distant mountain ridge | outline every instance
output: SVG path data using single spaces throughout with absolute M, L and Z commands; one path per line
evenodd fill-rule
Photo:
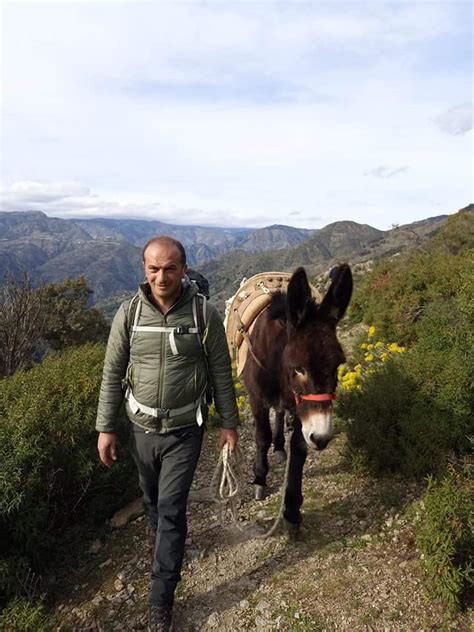
M 312 276 L 320 274 L 339 262 L 346 261 L 352 264 L 365 262 L 387 256 L 392 256 L 427 239 L 440 228 L 448 216 L 444 215 L 384 231 L 350 221 L 343 221 L 332 223 L 321 229 L 315 230 L 309 238 L 292 247 L 280 251 L 270 250 L 263 252 L 248 253 L 241 250 L 234 251 L 205 263 L 200 271 L 212 280 L 214 298 L 221 307 L 224 301 L 235 293 L 243 277 L 249 277 L 261 271 L 275 270 L 292 272 L 297 266 L 304 266 Z
M 302 229 L 280 225 L 274 225 L 259 229 L 239 228 L 220 228 L 166 224 L 160 221 L 152 220 L 81 219 L 74 219 L 74 223 L 81 227 L 91 236 L 95 239 L 121 239 L 142 247 L 151 236 L 164 233 L 169 235 L 181 241 L 186 249 L 189 264 L 198 265 L 236 248 L 252 252 L 259 250 L 282 249 L 296 245 L 312 234 L 314 230 Z
M 9 272 L 19 279 L 26 269 L 36 284 L 59 281 L 65 278 L 85 275 L 94 294 L 93 300 L 100 304 L 114 302 L 114 297 L 122 297 L 136 288 L 137 283 L 143 279 L 141 260 L 142 247 L 151 236 L 164 233 L 179 239 L 185 246 L 189 264 L 198 267 L 218 256 L 226 254 L 239 246 L 248 251 L 271 249 L 281 250 L 298 243 L 314 231 L 282 226 L 273 226 L 257 230 L 245 228 L 220 228 L 173 225 L 156 220 L 122 220 L 103 218 L 69 220 L 49 217 L 41 211 L 26 212 L 0 212 L 0 279 Z
M 14 212 L 0 212 L 0 240 L 10 239 L 11 240 L 27 238 L 61 237 L 71 240 L 90 240 L 90 235 L 74 222 L 70 220 L 49 217 L 44 213 L 40 211 L 30 211 L 26 212 L 16 211 Z
M 286 248 L 292 247 L 305 240 L 313 234 L 315 230 L 300 229 L 289 226 L 281 225 L 272 225 L 267 227 L 251 231 L 245 237 L 238 240 L 235 247 L 238 249 L 251 252 L 274 250 L 282 250 Z
M 93 299 L 96 304 L 112 308 L 126 296 L 135 291 L 138 282 L 143 279 L 141 260 L 141 250 L 145 242 L 156 234 L 165 233 L 182 241 L 187 251 L 189 264 L 198 268 L 210 280 L 212 297 L 219 302 L 233 294 L 244 276 L 267 270 L 292 270 L 299 265 L 305 266 L 311 274 L 318 274 L 337 261 L 346 260 L 353 263 L 392 255 L 427 238 L 440 227 L 448 215 L 444 215 L 385 231 L 350 221 L 336 222 L 318 230 L 309 230 L 279 225 L 274 225 L 259 229 L 214 228 L 208 227 L 172 225 L 156 220 L 80 219 L 75 220 L 52 218 L 40 211 L 28 212 L 0 212 L 0 279 L 7 273 L 19 277 L 24 270 L 28 271 L 34 283 L 61 281 L 65 278 L 85 275 L 94 294 Z M 464 210 L 472 213 L 472 205 Z
M 189 264 L 195 265 L 219 255 L 234 247 L 240 239 L 245 239 L 252 231 L 251 229 L 229 228 L 212 228 L 196 226 L 186 226 L 169 224 L 156 220 L 142 220 L 95 218 L 97 219 L 77 219 L 71 220 L 85 231 L 93 238 L 97 240 L 116 240 L 125 241 L 142 248 L 151 236 L 165 233 L 181 241 L 186 249 Z

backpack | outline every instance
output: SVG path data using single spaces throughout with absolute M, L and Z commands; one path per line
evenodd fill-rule
M 200 273 L 194 270 L 195 269 L 188 268 L 187 273 L 188 278 L 197 285 L 200 294 L 202 294 L 206 299 L 210 299 L 209 287 L 209 283 L 207 279 Z
M 164 333 L 169 333 L 169 340 L 172 351 L 175 356 L 179 354 L 174 338 L 175 334 L 193 333 L 199 336 L 199 340 L 203 350 L 206 367 L 207 375 L 210 375 L 207 366 L 207 353 L 205 345 L 208 331 L 207 297 L 200 293 L 196 293 L 192 300 L 192 309 L 195 327 L 189 327 L 180 326 L 176 327 L 170 327 L 170 326 L 155 328 L 160 330 Z M 127 326 L 129 335 L 130 347 L 131 349 L 134 334 L 139 328 L 139 321 L 141 312 L 142 302 L 138 292 L 131 300 L 128 308 L 127 317 Z M 134 402 L 133 406 L 138 406 L 142 411 L 149 412 L 152 410 L 135 400 L 130 384 L 125 380 L 126 393 L 125 398 Z M 203 397 L 208 405 L 212 403 L 213 395 L 212 383 L 208 378 L 206 388 Z M 198 424 L 202 425 L 202 418 L 199 405 Z M 189 407 L 180 408 L 174 409 L 175 414 Z M 207 281 L 202 275 L 198 275 L 207 282 Z M 191 280 L 193 284 L 198 282 Z

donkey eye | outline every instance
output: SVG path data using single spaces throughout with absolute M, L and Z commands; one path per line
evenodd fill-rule
M 300 367 L 298 367 L 294 369 L 294 371 L 295 375 L 304 376 L 306 372 L 304 368 Z

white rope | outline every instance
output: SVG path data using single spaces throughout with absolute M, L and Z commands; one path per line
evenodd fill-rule
M 228 508 L 234 525 L 241 531 L 243 531 L 242 526 L 238 523 L 237 501 L 240 495 L 240 470 L 239 463 L 241 458 L 239 449 L 230 452 L 230 445 L 225 443 L 220 453 L 219 459 L 213 474 L 210 485 L 211 499 L 219 505 L 220 517 L 220 521 L 223 527 L 225 527 L 224 517 L 226 508 Z M 280 491 L 281 495 L 279 510 L 276 518 L 269 530 L 262 534 L 254 536 L 258 539 L 265 539 L 273 535 L 277 529 L 283 516 L 284 511 L 286 490 L 288 482 L 291 451 L 291 444 L 292 430 L 289 436 L 288 447 L 288 452 L 283 483 Z
M 288 451 L 286 465 L 285 469 L 284 480 L 280 492 L 281 496 L 279 510 L 276 518 L 269 530 L 263 534 L 255 536 L 258 539 L 265 539 L 272 536 L 277 529 L 283 517 L 285 503 L 285 499 L 286 491 L 288 483 L 290 462 L 291 452 L 291 440 L 293 431 L 291 429 L 288 444 Z
M 231 452 L 229 443 L 225 443 L 220 453 L 218 462 L 213 474 L 210 485 L 211 497 L 219 506 L 221 523 L 224 527 L 224 520 L 225 510 L 228 508 L 234 524 L 241 532 L 243 527 L 238 523 L 237 508 L 237 501 L 240 490 L 239 480 L 240 476 L 239 466 L 240 454 L 237 448 Z

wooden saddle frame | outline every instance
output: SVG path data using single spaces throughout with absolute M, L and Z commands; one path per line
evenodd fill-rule
M 274 294 L 286 291 L 292 274 L 284 272 L 265 272 L 253 276 L 249 279 L 244 278 L 236 294 L 226 302 L 226 316 L 224 321 L 227 340 L 231 357 L 236 364 L 238 376 L 243 372 L 249 350 L 259 366 L 263 366 L 252 352 L 251 339 L 251 334 L 257 318 L 269 304 Z M 321 302 L 321 296 L 318 290 L 311 285 L 312 294 L 316 301 Z

